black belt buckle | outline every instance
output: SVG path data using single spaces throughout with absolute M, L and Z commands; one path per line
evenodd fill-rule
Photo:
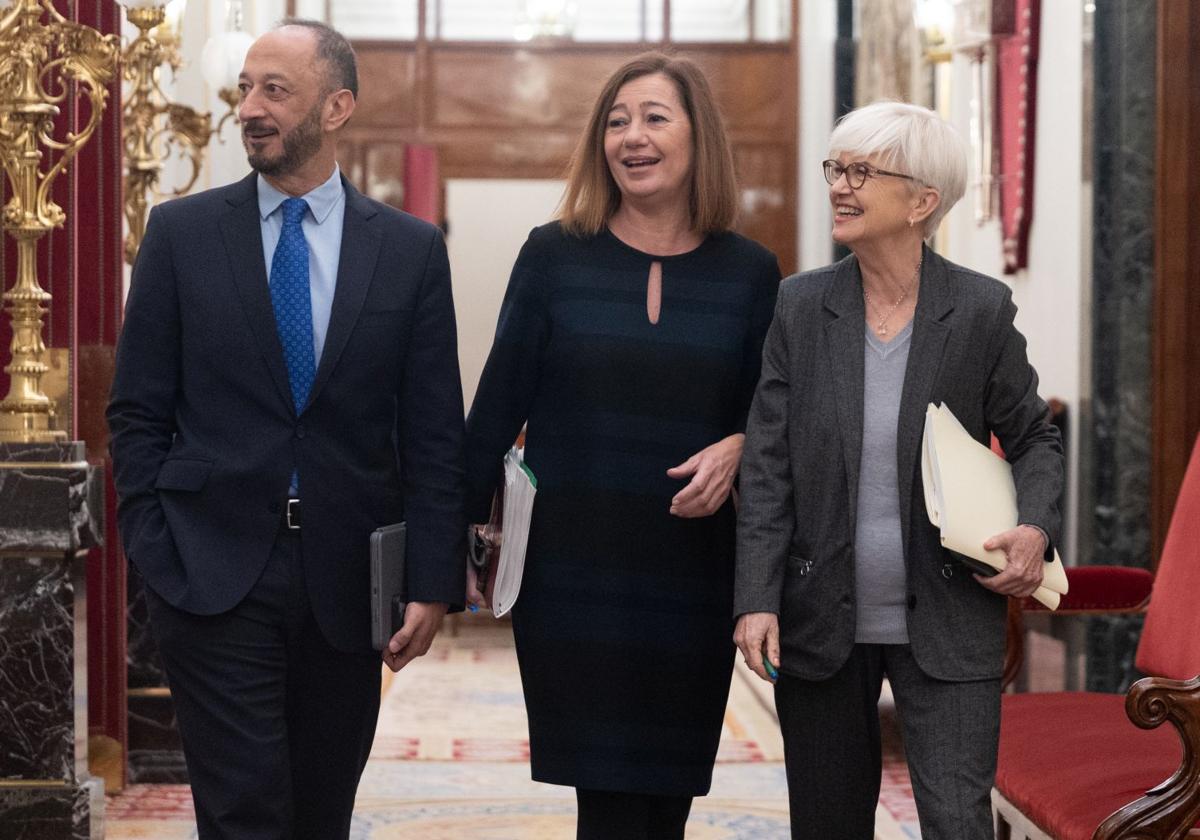
M 288 530 L 300 530 L 300 499 L 287 499 L 286 514 L 285 519 Z

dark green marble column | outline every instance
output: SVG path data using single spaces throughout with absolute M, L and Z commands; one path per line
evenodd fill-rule
M 101 840 L 104 830 L 103 781 L 89 777 L 87 765 L 86 609 L 85 554 L 103 532 L 99 471 L 85 462 L 83 443 L 43 444 L 0 443 L 0 840 Z
M 1156 140 L 1156 0 L 1101 0 L 1094 5 L 1094 156 L 1092 404 L 1091 445 L 1085 475 L 1090 475 L 1091 518 L 1091 552 L 1086 545 L 1081 562 L 1148 567 L 1151 559 L 1150 515 L 1152 308 L 1154 289 L 1154 175 Z M 1092 619 L 1088 632 L 1088 689 L 1121 692 L 1137 677 L 1133 664 L 1141 619 Z

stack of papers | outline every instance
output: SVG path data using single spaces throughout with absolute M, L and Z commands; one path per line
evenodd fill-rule
M 521 585 L 533 506 L 537 483 L 535 476 L 523 460 L 523 450 L 513 446 L 504 458 L 504 488 L 501 543 L 497 567 L 494 571 L 494 588 L 490 595 L 490 602 L 494 615 L 498 618 L 508 613 L 516 602 Z
M 930 404 L 927 410 L 922 449 L 922 471 L 927 512 L 931 523 L 940 529 L 942 546 L 997 571 L 1005 569 L 1006 557 L 1001 550 L 984 551 L 983 545 L 988 539 L 1018 525 L 1017 497 L 1010 464 L 970 436 L 948 407 Z M 1043 584 L 1031 596 L 1050 609 L 1056 609 L 1068 588 L 1066 573 L 1056 550 L 1052 562 L 1045 564 Z

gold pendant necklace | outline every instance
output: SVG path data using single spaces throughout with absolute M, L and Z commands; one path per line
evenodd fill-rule
M 888 334 L 886 323 L 908 296 L 919 277 L 923 261 L 923 254 L 907 287 L 902 287 L 902 293 L 882 316 L 875 328 L 876 333 L 882 337 Z M 864 284 L 863 293 L 865 305 L 869 307 L 871 303 L 871 297 Z

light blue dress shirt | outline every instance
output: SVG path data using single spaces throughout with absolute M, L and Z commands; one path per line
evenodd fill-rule
M 340 168 L 336 165 L 328 180 L 301 197 L 307 202 L 309 209 L 302 221 L 301 226 L 308 245 L 314 352 L 314 358 L 319 366 L 328 330 L 339 265 L 345 206 L 345 193 L 340 178 Z M 281 206 L 284 200 L 291 197 L 275 188 L 260 174 L 256 180 L 264 258 L 269 282 L 273 256 L 281 233 L 283 220 Z
M 336 165 L 329 179 L 313 190 L 302 196 L 309 208 L 302 220 L 301 225 L 309 250 L 309 270 L 313 333 L 314 359 L 318 368 L 327 335 L 335 289 L 340 256 L 345 206 L 345 192 L 340 179 L 340 168 Z M 281 234 L 283 222 L 282 203 L 291 196 L 276 189 L 261 174 L 256 178 L 264 259 L 269 282 L 274 253 Z M 294 471 L 290 482 L 289 495 L 298 498 L 298 474 Z

